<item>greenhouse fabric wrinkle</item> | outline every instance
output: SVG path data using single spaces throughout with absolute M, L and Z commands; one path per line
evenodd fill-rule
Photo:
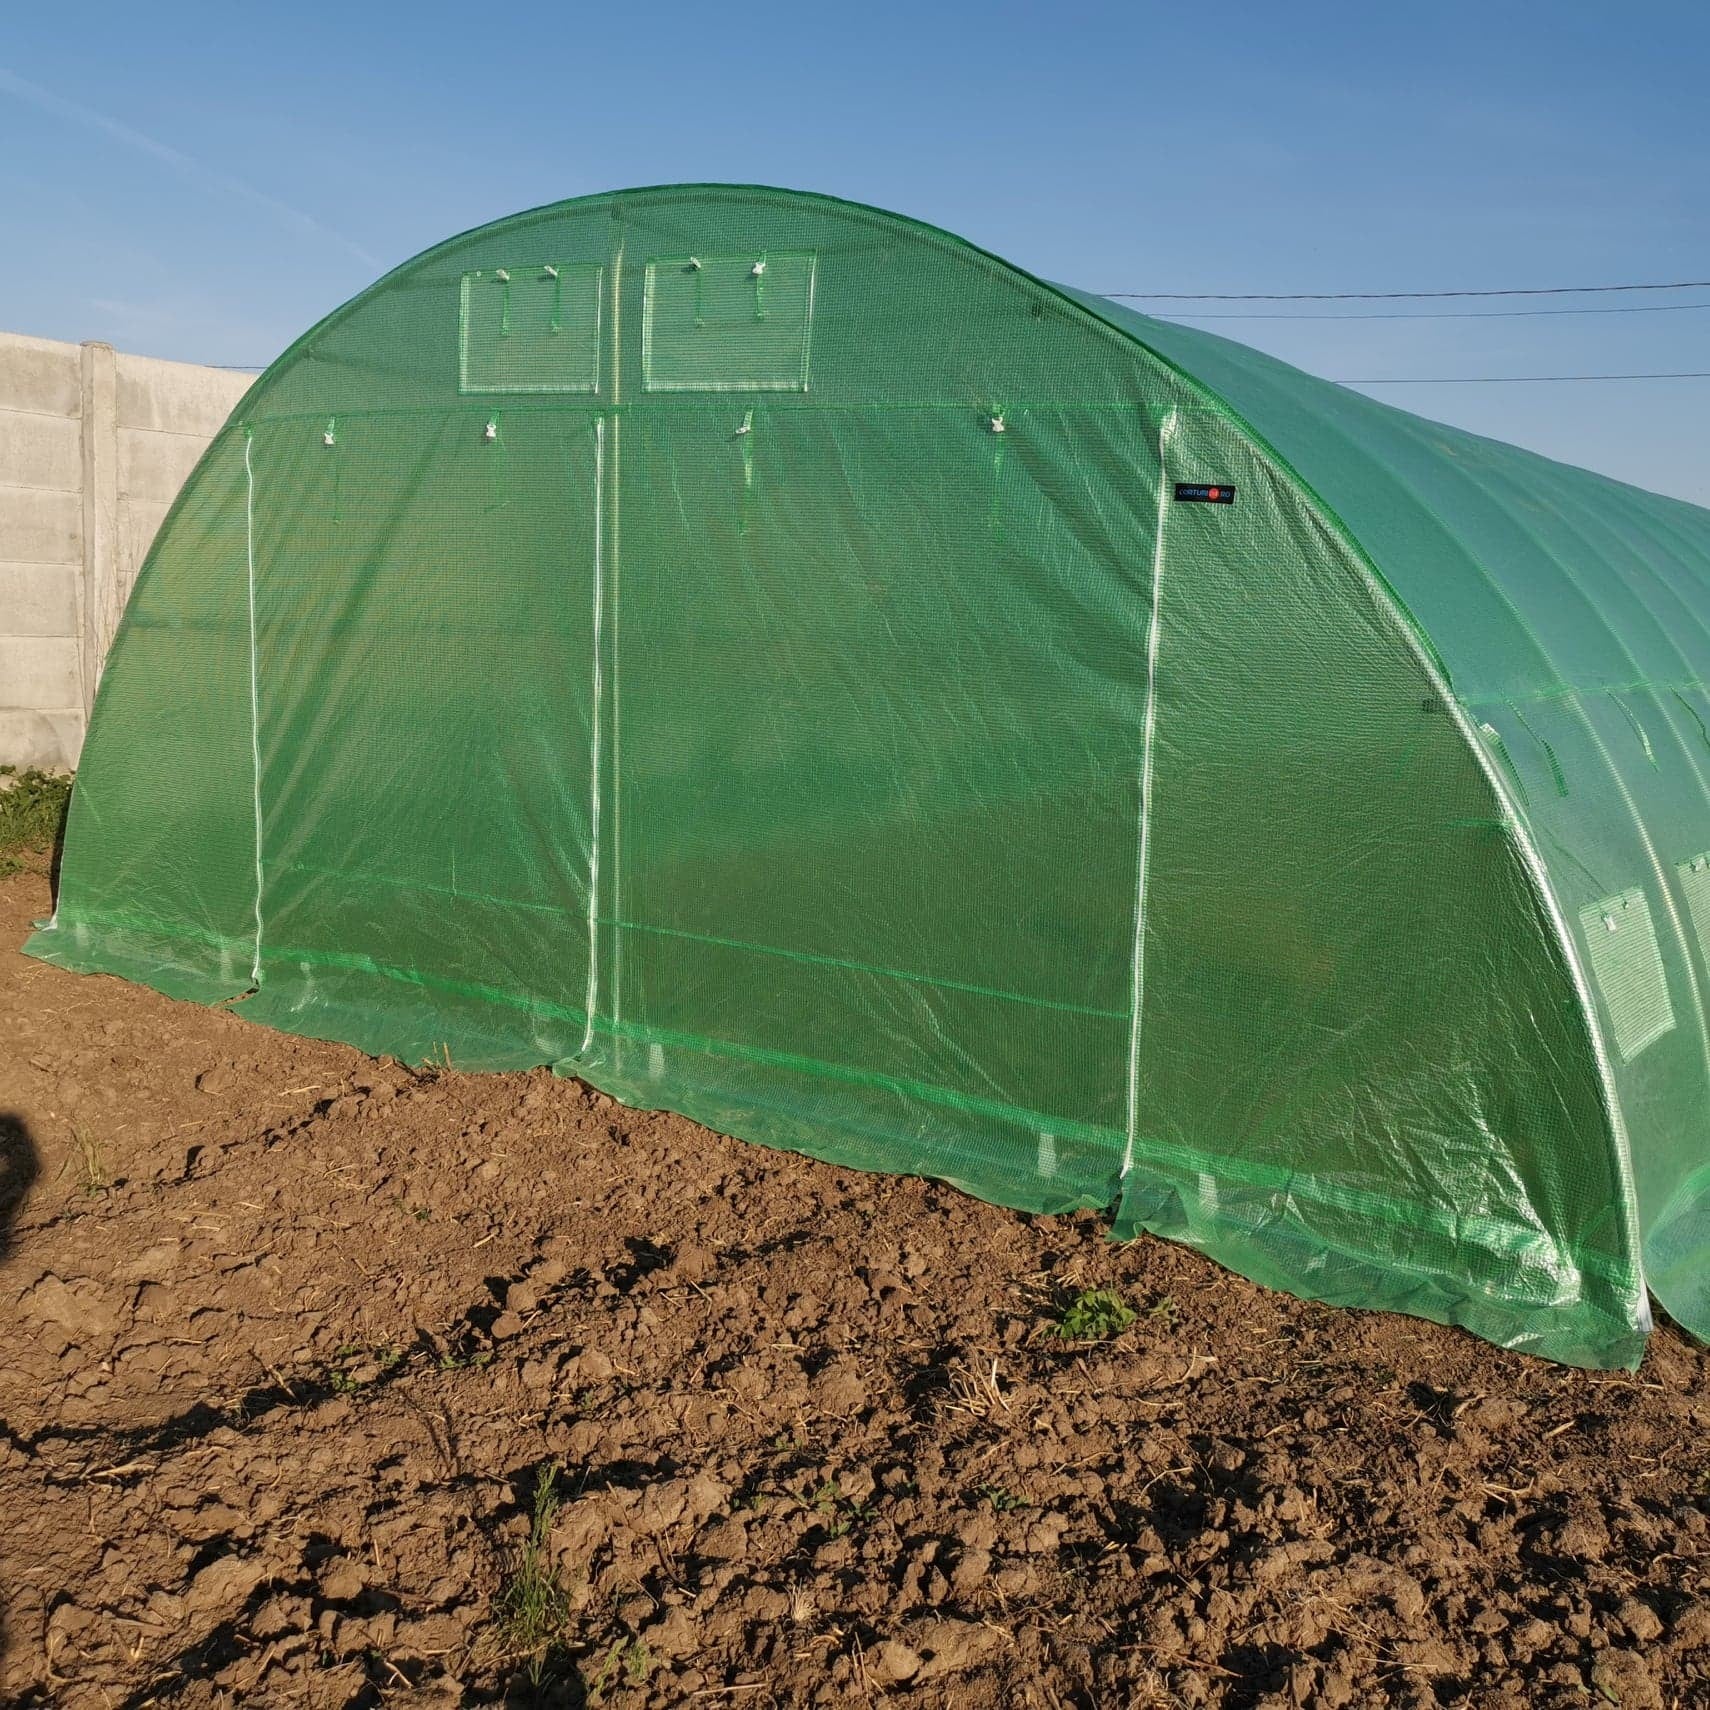
M 108 971 L 287 1030 L 472 1070 L 551 1064 L 624 1100 L 851 1166 L 928 1174 L 1029 1212 L 1114 1210 L 1114 1232 L 1181 1239 L 1258 1281 L 1331 1302 L 1412 1312 L 1562 1361 L 1632 1366 L 1651 1324 L 1646 1285 L 1688 1329 L 1710 1332 L 1710 514 L 1402 413 L 1219 338 L 1041 281 L 930 226 L 826 197 L 743 186 L 665 186 L 554 204 L 461 235 L 403 265 L 312 329 L 259 380 L 185 486 L 140 576 L 105 673 L 69 818 L 57 911 L 28 949 L 68 968 Z

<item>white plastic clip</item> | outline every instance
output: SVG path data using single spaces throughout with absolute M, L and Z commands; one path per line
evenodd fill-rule
M 751 270 L 750 277 L 758 279 L 763 275 L 766 269 L 766 264 L 764 260 L 756 260 L 752 266 Z
M 490 419 L 484 430 L 484 439 L 488 442 L 496 441 L 498 434 L 498 426 L 496 421 Z
M 510 279 L 510 275 L 507 269 L 500 268 L 496 270 L 494 276 L 497 281 L 509 283 Z
M 557 267 L 551 264 L 543 264 L 544 275 L 555 280 L 559 277 L 559 271 Z
M 995 414 L 989 418 L 989 428 L 992 433 L 999 434 L 1006 432 L 1006 424 L 1003 415 Z

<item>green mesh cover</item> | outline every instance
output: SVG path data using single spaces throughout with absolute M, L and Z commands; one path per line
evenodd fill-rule
M 1706 1149 L 1710 515 L 1394 412 L 1233 345 L 1049 286 L 947 235 L 872 209 L 776 190 L 677 186 L 559 204 L 460 237 L 399 269 L 307 335 L 260 380 L 191 478 L 140 579 L 104 677 L 69 821 L 57 914 L 29 948 L 64 967 L 116 972 L 284 1029 L 473 1068 L 552 1063 L 633 1103 L 678 1109 L 724 1131 L 863 1167 L 927 1173 L 1032 1211 L 1114 1206 L 1118 1233 L 1156 1229 L 1266 1282 L 1325 1300 L 1411 1311 L 1570 1362 L 1634 1364 L 1649 1326 L 1646 1284 L 1692 1329 L 1710 1332 L 1710 1149 Z

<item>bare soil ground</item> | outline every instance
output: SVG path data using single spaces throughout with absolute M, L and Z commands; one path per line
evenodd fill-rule
M 1710 1704 L 1710 1360 L 1666 1325 L 1637 1376 L 1564 1371 L 1412 1320 L 1302 1305 L 1154 1240 L 1114 1248 L 1093 1219 L 1029 1219 L 923 1181 L 862 1176 L 724 1139 L 675 1116 L 629 1112 L 574 1081 L 414 1070 L 21 958 L 14 948 L 49 897 L 40 872 L 0 878 L 0 1701 L 16 1706 L 592 1704 L 1026 1706 L 1699 1706 Z M 1067 1298 L 1088 1286 L 1118 1289 L 1140 1316 L 1115 1340 L 1074 1345 L 1050 1334 Z M 539 1489 L 555 1466 L 534 1553 L 527 1549 Z

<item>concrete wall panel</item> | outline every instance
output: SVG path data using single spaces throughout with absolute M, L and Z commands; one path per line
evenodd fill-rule
M 0 559 L 16 562 L 82 565 L 83 554 L 82 493 L 14 489 L 0 485 Z M 4 616 L 0 613 L 0 634 L 5 632 Z
M 16 564 L 0 561 L 0 618 L 11 637 L 74 637 L 78 630 L 78 567 L 70 565 Z
M 140 498 L 171 503 L 208 444 L 207 438 L 174 432 L 130 429 L 120 425 L 117 438 L 118 466 L 118 490 L 121 498 Z
M 57 711 L 77 708 L 81 699 L 78 645 L 75 637 L 4 637 L 0 639 L 0 681 L 7 699 L 33 710 Z
M 11 487 L 76 493 L 82 490 L 80 423 L 76 418 L 0 409 L 0 484 Z
M 80 411 L 80 347 L 0 332 L 0 408 L 76 418 Z
M 252 382 L 250 375 L 118 354 L 103 344 L 70 345 L 0 333 L 0 764 L 75 765 L 98 677 L 125 603 L 156 532 L 197 459 Z
M 84 724 L 81 708 L 57 712 L 46 712 L 0 706 L 0 753 L 10 757 L 5 763 L 25 767 L 61 768 L 74 763 L 81 746 Z
M 116 354 L 117 420 L 120 427 L 186 434 L 206 442 L 218 431 L 255 378 L 252 374 Z

